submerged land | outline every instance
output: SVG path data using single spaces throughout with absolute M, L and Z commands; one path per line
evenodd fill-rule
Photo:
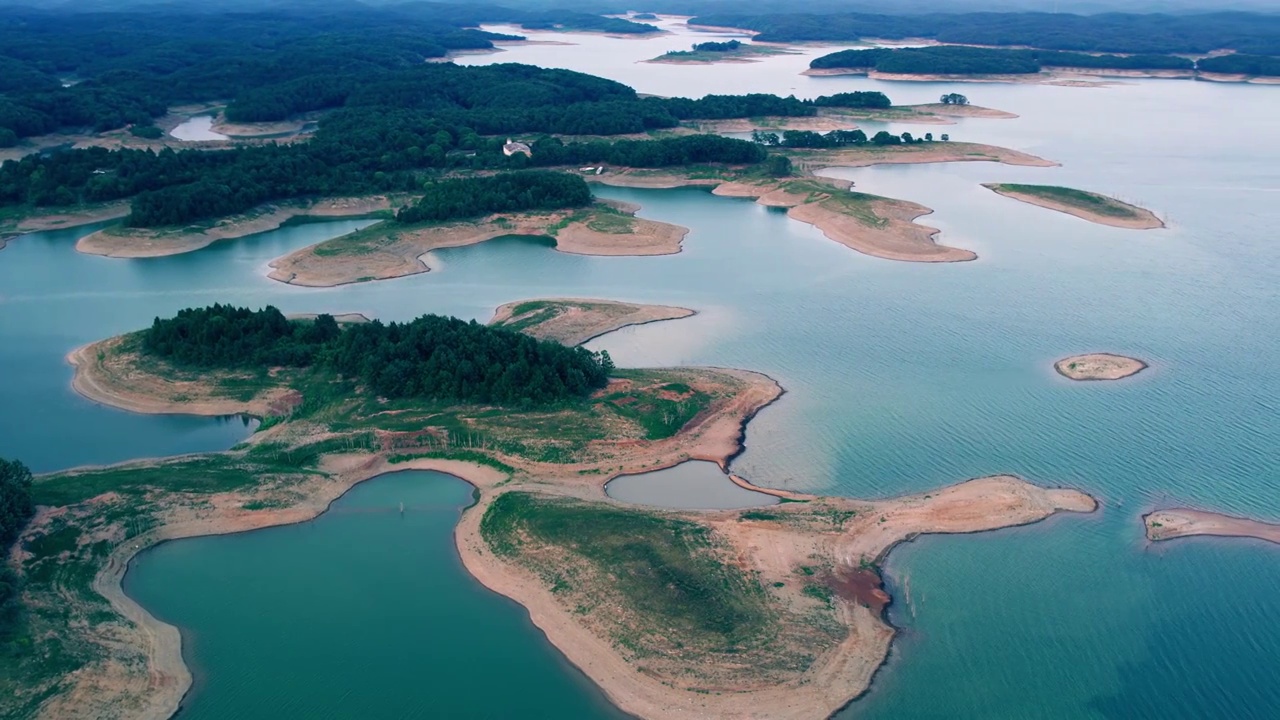
M 1135 375 L 1148 367 L 1147 363 L 1135 358 L 1107 353 L 1092 353 L 1067 357 L 1055 362 L 1054 369 L 1063 376 L 1075 381 L 1107 381 L 1123 379 Z
M 1150 229 L 1165 228 L 1165 223 L 1151 211 L 1101 194 L 1058 186 L 992 183 L 982 185 L 1001 195 L 1034 205 L 1072 215 L 1098 224 L 1129 229 Z
M 393 469 L 426 468 L 455 474 L 476 486 L 479 503 L 465 511 L 455 533 L 465 566 L 481 583 L 522 603 L 554 644 L 621 708 L 644 717 L 826 717 L 865 690 L 886 655 L 894 633 L 882 611 L 891 600 L 880 583 L 879 564 L 894 545 L 922 533 L 974 532 L 1034 522 L 1059 511 L 1093 511 L 1093 498 L 1072 490 L 1045 489 L 1011 476 L 985 478 L 897 500 L 861 501 L 773 491 L 790 501 L 767 509 L 708 512 L 661 511 L 612 501 L 602 490 L 610 478 L 696 459 L 725 464 L 740 451 L 746 422 L 783 392 L 765 375 L 739 370 L 696 368 L 615 371 L 606 386 L 584 398 L 546 407 L 511 407 L 373 396 L 317 367 L 191 371 L 150 352 L 138 333 L 93 344 L 75 353 L 77 390 L 103 403 L 146 412 L 262 412 L 262 428 L 232 451 L 68 471 L 39 477 L 33 489 L 41 509 L 15 550 L 15 565 L 23 571 L 33 653 L 8 673 L 17 683 L 0 707 L 51 716 L 168 718 L 191 684 L 178 633 L 122 594 L 119 583 L 132 556 L 163 539 L 239 531 L 311 519 L 353 484 Z M 600 330 L 687 313 L 684 309 L 595 300 L 537 300 L 503 306 L 496 320 L 524 333 L 573 340 Z
M 1276 524 L 1211 512 L 1182 508 L 1152 511 L 1142 517 L 1147 538 L 1154 542 L 1194 536 L 1241 537 L 1254 538 L 1280 544 L 1280 524 Z

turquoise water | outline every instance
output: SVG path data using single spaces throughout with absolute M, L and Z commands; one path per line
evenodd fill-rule
M 467 62 L 520 61 L 553 53 L 558 62 L 624 79 L 653 94 L 754 91 L 813 94 L 882 87 L 898 102 L 926 101 L 954 89 L 980 104 L 1019 113 L 1020 120 L 964 120 L 954 126 L 891 126 L 1005 145 L 1060 161 L 1062 168 L 1019 168 L 980 163 L 829 171 L 869 191 L 917 201 L 937 211 L 923 221 L 943 230 L 940 241 L 977 251 L 978 262 L 942 266 L 895 263 L 862 256 L 771 209 L 694 190 L 599 189 L 599 195 L 640 203 L 641 215 L 691 227 L 683 254 L 656 258 L 592 258 L 560 254 L 535 241 L 513 238 L 428 255 L 433 272 L 399 280 L 312 291 L 266 280 L 266 262 L 293 249 L 360 226 L 357 220 L 295 227 L 173 258 L 124 261 L 76 255 L 74 230 L 26 236 L 0 253 L 0 407 L 21 410 L 0 414 L 0 456 L 21 456 L 39 470 L 230 446 L 250 431 L 242 421 L 132 415 L 96 406 L 72 394 L 63 355 L 78 344 L 139 327 L 185 306 L 217 301 L 277 305 L 287 312 L 358 312 L 393 320 L 437 311 L 484 320 L 503 302 L 541 296 L 605 297 L 695 307 L 694 318 L 627 329 L 592 342 L 624 365 L 717 364 L 767 371 L 788 393 L 753 421 L 733 470 L 756 484 L 861 497 L 885 497 L 1000 471 L 1081 488 L 1100 498 L 1103 511 L 985 535 L 923 538 L 894 552 L 886 568 L 902 636 L 871 692 L 845 712 L 851 717 L 1269 717 L 1280 702 L 1280 558 L 1275 547 L 1247 541 L 1191 540 L 1150 547 L 1141 538 L 1140 514 L 1153 507 L 1185 504 L 1280 521 L 1279 265 L 1272 240 L 1280 213 L 1280 146 L 1271 141 L 1277 88 L 1150 80 L 1107 88 L 879 83 L 860 78 L 798 78 L 789 58 L 752 65 L 668 68 L 632 62 L 659 54 L 644 43 L 688 43 L 682 38 L 634 41 L 587 37 L 578 48 L 527 46 Z M 172 585 L 167 597 L 141 600 L 196 638 L 187 653 L 202 676 L 191 707 L 231 708 L 235 676 L 252 673 L 281 678 L 280 655 L 257 653 L 258 638 L 218 615 L 253 583 L 263 584 L 264 607 L 305 607 L 342 634 L 371 621 L 307 578 L 300 556 L 259 581 L 218 581 L 226 566 L 288 543 L 267 533 L 172 543 L 146 558 L 191 551 L 185 562 L 139 564 L 129 587 Z M 1042 182 L 1108 192 L 1150 207 L 1171 223 L 1165 232 L 1109 229 L 1002 198 L 978 186 L 984 182 Z M 372 673 L 351 688 L 369 717 L 399 717 L 423 693 L 451 693 L 471 671 L 405 654 L 413 679 L 385 686 Z M 388 548 L 354 586 L 387 593 L 397 613 L 423 607 L 389 540 L 370 526 L 333 533 L 350 545 Z M 1148 359 L 1152 369 L 1122 383 L 1073 384 L 1052 372 L 1053 359 L 1094 349 Z M 547 661 L 562 716 L 590 716 L 597 706 L 569 668 Z M 378 652 L 389 624 L 331 648 L 351 666 Z M 497 652 L 526 656 L 545 649 L 536 633 L 510 632 Z M 510 716 L 503 698 L 484 695 L 470 707 L 476 716 Z M 208 602 L 193 605 L 181 573 L 205 574 Z M 296 697 L 328 691 L 325 680 L 279 680 Z M 315 637 L 300 631 L 280 640 L 281 652 L 314 649 Z M 436 647 L 445 656 L 469 652 L 466 637 L 447 636 Z M 319 544 L 331 537 L 323 520 L 308 526 Z M 220 651 L 199 639 L 217 634 Z
M 672 467 L 654 471 L 621 476 L 608 482 L 605 487 L 606 493 L 612 498 L 626 502 L 659 507 L 701 510 L 747 508 L 778 504 L 778 499 L 774 496 L 746 489 L 732 482 L 716 463 L 705 461 L 688 461 Z
M 378 717 L 411 718 L 474 717 L 621 717 L 594 686 L 548 645 L 520 606 L 480 587 L 468 576 L 454 549 L 452 530 L 463 507 L 471 503 L 471 487 L 453 477 L 432 472 L 406 471 L 357 486 L 314 522 L 229 536 L 198 538 L 163 544 L 138 556 L 126 578 L 125 590 L 159 617 L 184 629 L 184 651 L 197 683 L 180 714 L 183 719 L 365 718 L 373 707 Z

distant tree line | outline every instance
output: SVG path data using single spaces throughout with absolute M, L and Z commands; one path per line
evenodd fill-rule
M 425 315 L 407 323 L 382 323 L 377 321 L 340 328 L 331 316 L 321 315 L 313 322 L 287 320 L 274 306 L 256 310 L 217 304 L 209 307 L 184 309 L 171 319 L 156 319 L 142 337 L 144 351 L 185 367 L 265 369 L 279 366 L 312 368 L 331 371 L 385 398 L 419 398 L 438 401 L 522 406 L 545 405 L 585 396 L 606 385 L 614 366 L 607 354 L 535 339 L 522 334 L 448 317 Z
M 703 14 L 690 20 L 690 24 L 740 28 L 758 31 L 757 42 L 850 41 L 871 38 L 897 39 L 926 38 L 950 44 L 1029 47 L 1056 50 L 1090 52 L 1171 54 L 1176 53 L 1205 53 L 1223 48 L 1256 55 L 1280 55 L 1280 14 L 1233 12 L 1202 13 L 1181 15 L 1114 13 L 1079 15 L 1040 12 L 926 13 L 892 15 L 844 12 L 827 14 L 787 12 L 757 14 L 744 12 Z
M 927 133 L 921 138 L 916 138 L 909 131 L 898 135 L 881 130 L 869 138 L 862 129 L 836 130 L 824 134 L 812 131 L 788 130 L 780 134 L 763 131 L 754 131 L 751 138 L 756 144 L 778 147 L 824 149 L 871 144 L 877 146 L 920 143 L 933 141 L 932 133 Z M 944 141 L 950 138 L 946 135 L 942 135 Z
M 402 223 L 454 220 L 481 216 L 501 212 L 519 212 L 535 210 L 552 210 L 584 206 L 591 202 L 592 194 L 584 179 L 577 175 L 559 172 L 529 170 L 475 177 L 450 179 L 428 183 L 421 201 L 402 209 L 396 214 L 396 220 Z
M 846 50 L 815 58 L 810 67 L 817 69 L 845 68 L 874 70 L 885 73 L 916 74 L 1031 74 L 1050 67 L 1128 70 L 1167 70 L 1223 72 L 1238 72 L 1213 69 L 1217 67 L 1248 67 L 1240 72 L 1259 75 L 1280 74 L 1277 68 L 1280 58 L 1243 55 L 1225 55 L 1196 61 L 1173 55 L 1143 54 L 1130 55 L 1096 54 L 1056 51 L 965 47 L 961 46 L 932 46 L 915 48 L 879 48 Z
M 633 89 L 619 83 L 579 73 L 517 65 L 470 67 L 429 65 L 379 76 L 383 79 L 353 91 L 347 106 L 324 117 L 310 141 L 279 145 L 242 144 L 226 150 L 62 150 L 0 164 L 0 205 L 62 206 L 133 198 L 128 224 L 143 227 L 177 225 L 244 212 L 261 203 L 306 197 L 418 190 L 424 173 L 472 169 L 502 169 L 597 162 L 636 167 L 666 167 L 690 162 L 755 163 L 764 158 L 750 143 L 715 137 L 612 143 L 537 143 L 533 160 L 502 155 L 502 135 L 523 133 L 612 134 L 673 126 L 685 119 L 713 119 L 770 115 L 808 116 L 828 106 L 885 106 L 889 100 L 879 93 L 846 93 L 810 101 L 759 94 L 739 96 L 710 95 L 700 99 L 637 98 Z
M 727 52 L 739 49 L 743 43 L 737 40 L 731 40 L 724 42 L 716 42 L 712 41 L 694 44 L 691 49 L 696 52 Z
M 0 458 L 0 556 L 7 559 L 11 546 L 34 513 L 30 492 L 32 476 L 28 468 L 19 461 Z M 0 641 L 7 640 L 12 632 L 18 616 L 20 585 L 19 578 L 8 566 L 7 562 L 0 562 Z

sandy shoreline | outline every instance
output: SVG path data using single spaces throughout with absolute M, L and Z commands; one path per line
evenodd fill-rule
M 498 307 L 488 324 L 492 326 L 514 325 L 520 327 L 531 321 L 537 321 L 533 326 L 519 330 L 538 339 L 552 340 L 568 346 L 581 345 L 593 339 L 626 327 L 684 318 L 694 315 L 695 311 L 681 307 L 627 303 L 591 299 L 548 298 L 511 302 Z
M 6 242 L 17 238 L 25 234 L 70 228 L 126 217 L 131 212 L 128 202 L 116 202 L 93 207 L 69 210 L 56 210 L 43 214 L 34 214 L 20 219 L 10 225 L 0 225 L 0 250 L 6 246 Z
M 934 239 L 940 231 L 914 222 L 919 217 L 933 213 L 932 209 L 907 201 L 866 195 L 865 206 L 879 221 L 873 224 L 864 222 L 858 213 L 844 212 L 829 201 L 806 194 L 795 194 L 775 186 L 738 183 L 725 183 L 714 189 L 714 194 L 725 196 L 755 198 L 757 203 L 768 206 L 788 208 L 788 217 L 810 224 L 821 230 L 826 237 L 864 254 L 884 259 L 909 262 L 964 262 L 978 259 L 972 251 L 937 244 Z
M 555 250 L 572 254 L 607 256 L 646 256 L 678 253 L 688 228 L 632 216 L 624 209 L 608 214 L 613 224 L 603 225 L 605 215 L 590 215 L 574 221 L 574 211 L 550 213 L 498 215 L 475 222 L 459 222 L 405 229 L 389 224 L 309 246 L 272 261 L 268 277 L 279 282 L 309 287 L 329 287 L 362 281 L 390 279 L 428 272 L 430 268 L 421 258 L 434 250 L 472 245 L 505 236 L 530 236 L 555 237 Z M 360 251 L 348 250 L 358 238 Z
M 141 258 L 170 256 L 199 250 L 221 240 L 232 240 L 277 229 L 291 220 L 301 217 L 336 218 L 364 216 L 391 210 L 394 203 L 387 195 L 288 202 L 263 206 L 250 213 L 220 219 L 212 227 L 175 230 L 158 230 L 146 228 L 112 228 L 95 232 L 80 239 L 75 246 L 78 252 L 115 258 Z
M 1101 197 L 1124 208 L 1131 213 L 1131 217 L 1116 217 L 1033 194 L 1019 191 L 995 183 L 984 183 L 983 186 L 1003 196 L 1033 205 L 1070 215 L 1098 224 L 1125 229 L 1160 229 L 1166 227 L 1165 223 L 1150 210 L 1106 196 Z
M 1053 363 L 1055 371 L 1066 378 L 1076 381 L 1109 381 L 1123 379 L 1136 374 L 1149 367 L 1147 363 L 1135 358 L 1107 353 L 1091 353 L 1064 358 Z
M 771 515 L 745 521 L 737 511 L 671 513 L 708 527 L 746 567 L 768 582 L 774 601 L 809 604 L 796 581 L 796 566 L 817 557 L 841 579 L 834 608 L 842 640 L 814 648 L 815 659 L 801 670 L 785 671 L 781 683 L 750 683 L 709 692 L 691 677 L 665 675 L 681 663 L 640 671 L 595 623 L 586 621 L 526 568 L 495 556 L 479 533 L 480 520 L 494 499 L 512 490 L 633 508 L 607 497 L 603 486 L 615 477 L 695 459 L 712 461 L 723 467 L 742 450 L 748 421 L 783 394 L 781 386 L 763 374 L 740 370 L 687 368 L 663 372 L 693 386 L 709 382 L 734 389 L 667 439 L 643 442 L 605 440 L 614 450 L 588 466 L 544 463 L 497 455 L 516 469 L 513 478 L 490 467 L 455 461 L 418 459 L 391 465 L 386 458 L 395 445 L 383 445 L 383 451 L 327 455 L 320 466 L 327 474 L 288 487 L 289 504 L 250 511 L 250 500 L 275 496 L 269 484 L 162 505 L 158 528 L 115 547 L 93 585 L 129 623 L 112 633 L 112 641 L 137 651 L 141 666 L 98 662 L 77 672 L 68 691 L 49 699 L 40 710 L 47 717 L 110 716 L 162 719 L 175 712 L 192 681 L 181 655 L 181 635 L 126 596 L 119 585 L 133 556 L 167 539 L 243 531 L 313 519 L 357 482 L 398 470 L 429 469 L 453 474 L 479 488 L 480 502 L 463 513 L 454 536 L 465 567 L 482 584 L 523 604 L 546 637 L 625 711 L 653 718 L 749 717 L 760 718 L 823 718 L 865 691 L 886 656 L 895 631 L 882 615 L 889 598 L 865 568 L 881 561 L 895 545 L 921 534 L 975 532 L 1035 522 L 1058 512 L 1090 512 L 1097 504 L 1078 491 L 1041 488 L 1011 476 L 981 478 L 929 493 L 878 502 L 831 498 L 755 487 L 741 478 L 730 478 L 743 487 L 800 501 L 769 507 Z M 76 388 L 116 407 L 174 410 L 173 389 L 139 382 L 90 350 L 100 343 L 76 351 L 77 375 L 102 371 L 97 380 Z M 615 304 L 628 312 L 615 314 L 608 301 L 566 301 L 592 304 L 596 324 L 635 317 L 637 305 Z M 791 639 L 809 637 L 803 628 L 783 624 Z M 288 438 L 287 422 L 262 434 Z M 219 410 L 248 413 L 255 400 Z M 741 671 L 731 667 L 714 670 L 728 678 Z M 132 395 L 159 392 L 149 403 Z M 685 309 L 649 306 L 669 315 Z M 828 519 L 836 515 L 844 518 L 837 527 Z
M 1143 516 L 1146 537 L 1153 542 L 1157 542 L 1195 536 L 1238 537 L 1253 538 L 1280 544 L 1280 524 L 1276 524 L 1211 512 L 1184 508 L 1155 510 Z

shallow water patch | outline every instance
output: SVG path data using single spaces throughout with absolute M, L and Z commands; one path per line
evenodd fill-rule
M 715 463 L 704 461 L 689 461 L 666 469 L 618 477 L 606 484 L 605 490 L 610 497 L 626 502 L 673 509 L 702 510 L 746 508 L 778 504 L 778 498 L 767 494 L 746 489 L 734 483 Z

